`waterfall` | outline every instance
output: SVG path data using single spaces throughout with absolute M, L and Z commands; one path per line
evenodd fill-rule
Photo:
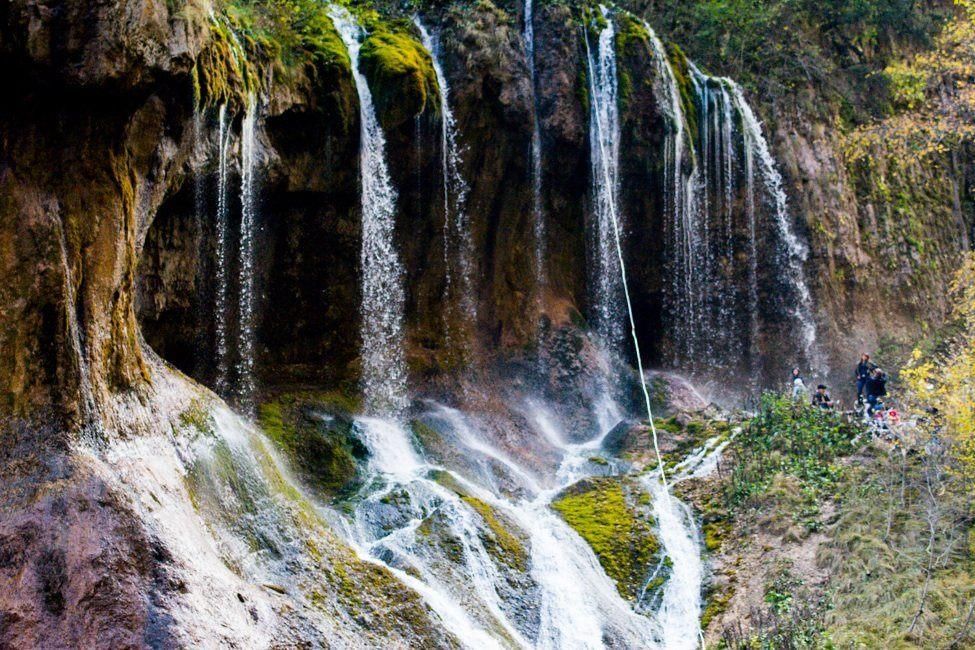
M 802 269 L 808 252 L 793 231 L 780 175 L 761 128 L 739 86 L 729 79 L 709 77 L 688 61 L 688 70 L 697 112 L 697 129 L 691 135 L 678 81 L 666 48 L 646 22 L 666 126 L 664 150 L 663 198 L 669 283 L 664 297 L 672 364 L 695 373 L 727 374 L 729 378 L 749 375 L 757 385 L 762 371 L 760 281 L 766 267 L 778 283 L 775 296 L 790 316 L 802 355 L 818 370 L 824 370 L 817 345 L 811 295 Z M 770 205 L 772 230 L 765 232 L 760 224 L 759 205 Z M 762 250 L 763 237 L 770 237 L 771 252 Z
M 615 32 L 611 19 L 599 34 L 596 52 L 590 48 L 588 30 L 585 35 L 590 91 L 590 127 L 591 177 L 594 219 L 591 274 L 593 293 L 594 328 L 603 345 L 615 356 L 621 355 L 624 338 L 624 330 L 622 309 L 623 297 L 621 271 L 616 250 L 616 238 L 619 219 L 618 208 L 619 125 L 617 75 L 614 45 Z
M 253 401 L 256 384 L 254 374 L 255 358 L 255 311 L 254 244 L 256 213 L 255 181 L 256 161 L 256 122 L 258 107 L 256 96 L 252 93 L 248 98 L 246 113 L 242 122 L 240 159 L 241 181 L 240 197 L 241 209 L 240 231 L 238 246 L 238 314 L 239 326 L 237 372 L 237 390 L 239 403 L 245 412 L 252 413 L 254 406 Z
M 740 87 L 731 80 L 724 80 L 731 88 L 735 104 L 741 117 L 745 141 L 745 148 L 749 157 L 757 157 L 764 185 L 773 202 L 774 221 L 779 237 L 785 244 L 783 271 L 796 296 L 791 315 L 800 330 L 800 339 L 806 359 L 816 371 L 824 372 L 828 370 L 817 344 L 817 335 L 812 306 L 812 297 L 806 281 L 804 266 L 808 256 L 808 248 L 793 232 L 782 178 L 763 133 L 761 125 L 746 100 Z M 749 163 L 748 177 L 749 187 L 753 186 L 753 165 Z
M 658 91 L 664 98 L 662 104 L 668 121 L 664 149 L 664 209 L 667 216 L 667 232 L 668 262 L 672 270 L 669 291 L 667 295 L 667 310 L 678 325 L 672 333 L 674 341 L 674 364 L 706 354 L 709 337 L 694 335 L 706 327 L 703 322 L 706 298 L 706 287 L 702 266 L 708 260 L 707 231 L 700 199 L 701 177 L 693 149 L 688 146 L 689 135 L 678 83 L 665 47 L 651 27 L 644 23 L 650 38 L 651 49 L 658 81 Z
M 474 292 L 474 253 L 473 240 L 466 208 L 466 199 L 469 188 L 461 173 L 462 158 L 457 124 L 451 108 L 449 86 L 442 67 L 440 44 L 423 25 L 419 17 L 415 17 L 414 22 L 421 35 L 422 43 L 431 56 L 440 94 L 441 116 L 441 153 L 444 219 L 444 261 L 446 273 L 446 290 L 447 304 L 451 304 L 455 265 L 459 282 L 459 301 L 462 312 L 470 325 L 476 322 L 477 308 Z
M 226 104 L 219 106 L 218 119 L 218 171 L 215 249 L 215 299 L 214 303 L 216 372 L 215 383 L 216 393 L 227 397 L 229 386 L 229 371 L 230 367 L 228 337 L 229 277 L 229 261 L 228 256 L 229 236 L 229 161 L 230 131 Z
M 530 147 L 532 194 L 533 233 L 535 242 L 534 260 L 535 264 L 538 299 L 541 300 L 542 290 L 548 280 L 545 266 L 546 242 L 546 230 L 542 202 L 542 147 L 537 102 L 537 75 L 535 63 L 534 34 L 534 9 L 533 0 L 525 0 L 524 11 L 524 39 L 529 70 L 529 80 L 532 92 L 532 131 Z
M 366 78 L 359 70 L 359 53 L 363 31 L 344 7 L 332 4 L 329 8 L 329 14 L 348 51 L 359 101 L 361 129 L 360 138 L 360 175 L 362 238 L 360 259 L 362 268 L 361 342 L 362 348 L 362 384 L 366 409 L 372 413 L 398 414 L 408 405 L 403 326 L 405 303 L 402 266 L 395 247 L 394 234 L 396 207 L 396 194 L 388 171 L 385 153 L 385 138 L 377 118 Z
M 620 304 L 620 292 L 626 305 L 658 467 L 655 475 L 644 478 L 644 485 L 653 498 L 657 528 L 665 551 L 672 561 L 673 572 L 665 588 L 657 618 L 663 636 L 664 648 L 695 648 L 699 642 L 700 594 L 703 577 L 696 524 L 690 509 L 669 494 L 659 449 L 627 284 L 622 247 L 618 205 L 619 123 L 614 24 L 604 6 L 599 6 L 607 25 L 599 33 L 598 50 L 594 53 L 589 44 L 588 30 L 584 31 L 590 84 L 590 133 L 594 204 L 597 226 L 597 267 L 602 275 L 613 275 L 613 283 L 604 277 L 597 278 L 597 329 L 603 337 L 615 337 L 624 328 L 607 303 Z M 675 125 L 674 139 L 670 141 L 678 172 L 682 145 L 682 126 Z M 675 188 L 675 206 L 682 201 L 682 193 L 690 190 L 679 185 Z M 669 98 L 676 117 L 679 98 L 674 92 Z M 663 53 L 659 42 L 655 39 L 657 53 Z M 617 258 L 614 263 L 609 261 L 614 250 Z M 671 90 L 676 91 L 676 85 L 670 85 Z

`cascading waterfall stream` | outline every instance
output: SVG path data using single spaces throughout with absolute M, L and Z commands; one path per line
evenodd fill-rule
M 673 268 L 669 295 L 670 309 L 674 322 L 681 324 L 674 331 L 675 346 L 674 355 L 675 366 L 680 360 L 693 359 L 701 352 L 698 339 L 692 334 L 699 326 L 703 310 L 704 295 L 701 289 L 700 266 L 706 256 L 706 226 L 702 227 L 698 186 L 700 177 L 693 150 L 689 148 L 685 117 L 678 83 L 665 47 L 648 23 L 643 24 L 648 33 L 657 76 L 660 81 L 659 91 L 666 98 L 662 104 L 669 122 L 665 139 L 664 196 L 664 210 L 670 215 L 668 237 L 670 263 Z M 685 171 L 685 164 L 690 164 L 690 173 Z
M 780 175 L 760 126 L 738 85 L 729 79 L 709 77 L 688 61 L 697 117 L 696 143 L 687 130 L 688 121 L 671 57 L 650 26 L 644 23 L 650 39 L 663 109 L 668 122 L 664 155 L 664 208 L 668 216 L 666 232 L 671 279 L 666 297 L 672 342 L 672 365 L 700 371 L 701 359 L 712 375 L 716 367 L 735 375 L 749 374 L 758 383 L 762 350 L 758 347 L 760 324 L 760 230 L 758 209 L 762 191 L 768 196 L 771 209 L 774 249 L 767 263 L 776 265 L 775 277 L 781 281 L 781 297 L 798 331 L 797 340 L 805 359 L 819 372 L 826 371 L 817 343 L 811 296 L 803 268 L 808 251 L 793 231 Z M 739 274 L 737 261 L 742 254 L 748 258 L 746 269 Z M 739 187 L 745 191 L 739 205 Z M 747 313 L 739 306 L 747 303 Z
M 589 44 L 588 30 L 584 33 L 589 72 L 591 153 L 595 200 L 600 239 L 612 235 L 618 260 L 618 270 L 626 306 L 657 463 L 657 473 L 645 480 L 645 485 L 654 497 L 654 508 L 662 543 L 674 566 L 674 572 L 665 589 L 659 617 L 665 648 L 691 648 L 704 643 L 700 628 L 700 593 L 703 577 L 695 522 L 689 509 L 670 495 L 658 442 L 627 283 L 617 199 L 619 143 L 619 118 L 617 106 L 617 77 L 615 57 L 614 24 L 605 7 L 599 6 L 607 25 L 600 31 L 597 52 L 593 52 Z M 606 227 L 611 227 L 611 233 L 606 233 Z
M 585 36 L 590 84 L 590 126 L 591 178 L 594 216 L 592 266 L 590 273 L 593 292 L 594 328 L 606 349 L 616 356 L 621 354 L 625 336 L 621 308 L 623 300 L 622 274 L 617 257 L 616 244 L 618 217 L 619 116 L 618 112 L 617 75 L 614 47 L 615 30 L 611 20 L 607 27 L 600 32 L 597 52 L 590 51 L 588 32 Z
M 239 328 L 236 390 L 241 407 L 247 414 L 253 414 L 254 406 L 253 401 L 256 385 L 254 373 L 255 361 L 255 286 L 254 267 L 256 215 L 257 208 L 255 192 L 256 154 L 256 124 L 258 105 L 256 96 L 252 93 L 248 98 L 246 113 L 242 122 L 240 159 L 241 181 L 240 197 L 241 205 L 241 217 L 238 247 L 238 292 Z
M 786 260 L 785 269 L 789 280 L 798 297 L 791 314 L 801 330 L 801 339 L 806 357 L 816 371 L 825 373 L 828 369 L 817 344 L 816 324 L 813 317 L 812 298 L 805 276 L 804 264 L 808 256 L 808 248 L 793 232 L 782 178 L 764 135 L 760 124 L 738 85 L 730 80 L 724 80 L 730 87 L 735 104 L 741 117 L 745 139 L 745 147 L 750 156 L 757 156 L 764 184 L 773 201 L 775 222 L 779 236 L 786 246 L 785 256 Z M 753 183 L 749 171 L 749 185 Z
M 461 173 L 462 158 L 456 121 L 451 108 L 449 87 L 441 62 L 441 50 L 439 40 L 435 39 L 423 24 L 419 17 L 415 17 L 414 22 L 421 35 L 422 43 L 431 56 L 440 94 L 441 114 L 441 153 L 444 219 L 444 261 L 446 276 L 445 296 L 449 305 L 453 299 L 454 277 L 459 276 L 459 305 L 469 325 L 477 321 L 477 306 L 474 294 L 474 249 L 468 214 L 465 209 L 468 186 Z
M 541 301 L 541 294 L 547 282 L 547 275 L 545 266 L 546 242 L 546 226 L 542 203 L 542 146 L 537 101 L 537 74 L 535 62 L 534 23 L 534 0 L 525 0 L 524 9 L 524 30 L 523 34 L 529 70 L 529 79 L 532 91 L 532 131 L 530 147 L 531 165 L 533 232 L 535 243 L 535 268 L 537 288 L 537 299 Z
M 635 321 L 628 286 L 623 252 L 617 202 L 619 141 L 619 117 L 617 107 L 617 84 L 614 41 L 615 29 L 612 20 L 607 20 L 607 25 L 600 33 L 598 59 L 594 57 L 588 41 L 588 32 L 584 32 L 589 72 L 590 94 L 590 128 L 592 148 L 592 165 L 596 210 L 606 214 L 597 214 L 597 222 L 604 225 L 610 232 L 600 231 L 600 240 L 612 239 L 618 263 L 617 269 L 628 316 L 632 340 L 643 392 L 647 414 L 653 437 L 654 447 L 659 467 L 663 466 L 659 449 L 649 393 L 643 368 Z M 601 4 L 600 9 L 604 17 L 608 19 L 608 10 Z M 661 473 L 660 479 L 666 489 L 666 475 Z M 603 269 L 605 273 L 610 273 L 609 269 Z
M 366 411 L 373 414 L 397 415 L 407 407 L 407 380 L 403 326 L 405 295 L 403 283 L 403 270 L 394 242 L 396 195 L 387 167 L 385 138 L 377 117 L 367 80 L 359 69 L 359 53 L 363 31 L 345 7 L 330 5 L 329 14 L 348 51 L 359 101 L 361 129 L 360 138 L 360 182 L 362 221 L 361 263 L 362 267 L 361 341 L 362 347 L 362 384 Z
M 230 131 L 226 104 L 221 104 L 218 113 L 218 172 L 215 237 L 215 299 L 214 303 L 216 370 L 215 384 L 217 393 L 224 397 L 228 394 L 230 378 L 229 339 L 228 331 L 229 283 L 229 206 L 228 202 L 229 184 L 229 159 Z

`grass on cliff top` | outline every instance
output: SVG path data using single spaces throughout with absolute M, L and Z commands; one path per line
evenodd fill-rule
M 625 598 L 633 600 L 639 592 L 647 575 L 652 561 L 659 549 L 659 542 L 652 532 L 650 525 L 628 502 L 623 486 L 617 478 L 587 479 L 569 488 L 553 502 L 552 506 L 562 517 L 591 547 L 607 575 L 616 583 L 619 593 Z

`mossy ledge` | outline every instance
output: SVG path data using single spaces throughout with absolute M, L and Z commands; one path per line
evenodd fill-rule
M 360 54 L 361 71 L 368 77 L 378 115 L 384 129 L 391 129 L 425 113 L 439 114 L 439 93 L 432 59 L 415 35 L 411 25 L 401 20 L 386 22 L 381 20 L 374 14 L 368 13 L 361 19 L 370 33 L 363 42 Z
M 668 57 L 678 88 L 686 123 L 687 131 L 694 151 L 693 145 L 698 136 L 698 115 L 696 95 L 691 77 L 690 64 L 682 49 L 676 43 L 668 43 L 666 47 Z
M 450 473 L 442 470 L 436 470 L 430 473 L 430 478 L 436 481 L 446 488 L 454 492 L 481 517 L 487 529 L 482 537 L 485 548 L 498 561 L 519 572 L 528 571 L 529 555 L 526 545 L 527 536 L 515 526 L 515 524 L 488 503 L 468 493 Z
M 276 80 L 285 83 L 295 76 L 296 71 L 307 66 L 314 66 L 323 78 L 351 77 L 350 59 L 340 37 L 327 13 L 327 3 L 305 0 L 279 0 L 275 2 L 264 2 L 257 0 L 223 0 L 210 17 L 210 40 L 202 52 L 193 71 L 194 98 L 198 106 L 205 108 L 227 103 L 234 110 L 243 109 L 248 93 L 264 91 L 272 69 Z
M 660 551 L 660 546 L 645 515 L 634 503 L 633 493 L 638 491 L 636 486 L 615 477 L 584 479 L 566 489 L 552 503 L 553 509 L 589 544 L 607 575 L 614 581 L 621 596 L 632 601 L 637 597 L 647 577 L 653 558 Z

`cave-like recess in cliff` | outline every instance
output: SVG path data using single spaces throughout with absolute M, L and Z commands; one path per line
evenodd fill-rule
M 297 189 L 288 185 L 295 180 L 275 166 L 261 168 L 258 174 L 260 186 L 255 239 L 256 372 L 262 385 L 301 384 L 341 381 L 354 371 L 352 364 L 357 345 L 354 318 L 358 297 L 357 281 L 358 227 L 353 212 L 355 195 L 340 187 L 321 187 L 307 180 Z M 227 361 L 232 386 L 237 351 L 238 255 L 240 212 L 240 181 L 235 162 L 230 160 L 226 183 L 227 212 L 225 249 L 226 307 L 218 314 L 217 207 L 219 180 L 215 159 L 165 199 L 145 237 L 137 277 L 137 312 L 144 339 L 157 353 L 186 374 L 211 387 L 215 387 L 219 360 L 216 332 L 218 317 L 224 318 L 227 335 Z M 268 128 L 268 136 L 274 139 L 275 128 Z

